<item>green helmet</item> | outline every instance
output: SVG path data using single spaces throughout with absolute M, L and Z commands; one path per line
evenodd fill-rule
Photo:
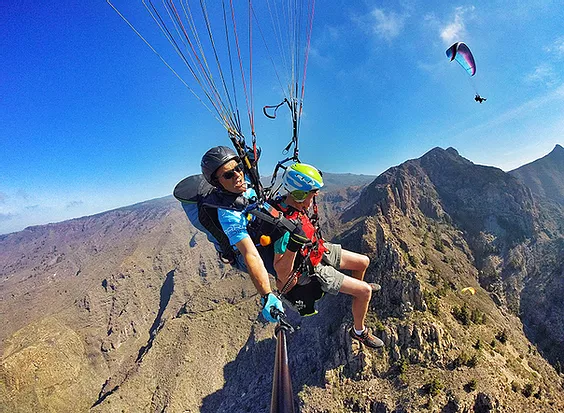
M 318 190 L 324 186 L 322 174 L 318 169 L 310 165 L 302 163 L 294 163 L 287 168 L 283 177 L 283 183 L 284 187 L 292 196 L 297 201 L 304 201 L 309 192 Z

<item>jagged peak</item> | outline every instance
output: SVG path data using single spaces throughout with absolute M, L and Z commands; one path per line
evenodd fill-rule
M 540 158 L 528 163 L 521 166 L 509 172 L 519 172 L 527 169 L 534 165 L 542 164 L 547 161 L 552 163 L 557 162 L 561 159 L 564 159 L 564 148 L 560 144 L 556 144 L 552 151 Z
M 553 150 L 546 156 L 551 157 L 557 156 L 560 157 L 564 156 L 564 146 L 563 148 L 560 144 L 556 144 Z
M 439 147 L 435 147 L 423 155 L 420 159 L 428 157 L 438 157 L 454 159 L 462 159 L 468 161 L 467 159 L 462 157 L 457 150 L 453 147 L 449 147 L 446 149 Z
M 417 160 L 428 166 L 437 163 L 443 163 L 448 162 L 452 164 L 465 165 L 475 165 L 471 161 L 463 157 L 459 153 L 455 148 L 451 147 L 444 149 L 440 147 L 435 147 L 426 153 Z
M 446 152 L 454 156 L 460 156 L 458 151 L 454 148 L 452 147 L 450 147 L 446 149 Z
M 539 159 L 558 159 L 564 157 L 564 149 L 560 144 L 556 144 L 552 151 L 543 157 Z

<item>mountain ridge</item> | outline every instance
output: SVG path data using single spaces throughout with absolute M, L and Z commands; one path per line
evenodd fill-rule
M 297 327 L 288 344 L 294 391 L 303 412 L 338 411 L 490 411 L 527 408 L 536 412 L 563 409 L 562 380 L 539 354 L 554 346 L 554 338 L 534 331 L 534 323 L 544 322 L 547 329 L 557 324 L 559 312 L 551 319 L 545 318 L 546 305 L 533 312 L 539 293 L 535 286 L 552 287 L 545 301 L 551 303 L 558 297 L 559 285 L 549 284 L 558 278 L 561 235 L 556 227 L 547 232 L 544 217 L 560 210 L 546 211 L 520 181 L 496 168 L 479 166 L 460 156 L 454 148 L 434 148 L 423 156 L 387 170 L 365 186 L 339 188 L 320 194 L 320 214 L 325 235 L 351 249 L 368 255 L 372 262 L 365 279 L 381 283 L 383 289 L 372 301 L 367 323 L 387 344 L 382 354 L 362 348 L 347 337 L 347 325 L 351 322 L 349 297 L 326 297 L 319 303 L 319 315 L 302 319 L 289 311 L 290 322 Z M 0 337 L 4 352 L 0 366 L 0 395 L 6 409 L 99 412 L 127 410 L 225 412 L 268 411 L 274 347 L 273 328 L 257 319 L 258 298 L 249 277 L 219 263 L 206 238 L 189 225 L 178 203 L 169 196 L 123 209 L 30 230 L 25 234 L 0 237 L 1 311 L 10 315 Z M 54 369 L 53 365 L 67 359 L 70 372 L 87 371 L 88 378 Z M 468 285 L 476 289 L 476 295 L 460 292 Z M 68 395 L 80 395 L 72 406 Z M 527 335 L 541 346 L 538 351 Z M 215 331 L 212 341 L 206 332 Z
M 508 172 L 512 175 L 518 178 L 537 195 L 558 203 L 564 205 L 564 171 L 564 149 L 561 145 L 557 144 L 551 152 L 543 157 Z

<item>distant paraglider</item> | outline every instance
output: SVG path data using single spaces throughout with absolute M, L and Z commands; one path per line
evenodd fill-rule
M 462 289 L 461 292 L 462 293 L 468 292 L 469 293 L 472 295 L 475 295 L 476 292 L 474 288 L 472 287 L 466 287 Z
M 456 60 L 468 73 L 470 76 L 474 76 L 476 72 L 476 66 L 474 58 L 470 50 L 466 44 L 462 42 L 456 42 L 446 50 L 446 54 L 450 59 L 450 61 Z
M 468 47 L 464 42 L 457 42 L 452 45 L 446 50 L 446 54 L 450 61 L 456 60 L 460 65 L 470 76 L 470 78 L 474 76 L 476 72 L 476 65 L 474 57 L 472 53 Z M 480 96 L 480 94 L 476 91 L 474 100 L 479 103 L 481 103 L 487 100 L 485 97 Z

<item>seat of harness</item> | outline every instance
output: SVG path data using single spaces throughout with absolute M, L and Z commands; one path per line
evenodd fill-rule
M 315 276 L 309 278 L 310 282 L 302 285 L 298 284 L 293 287 L 290 291 L 281 295 L 282 298 L 294 309 L 302 316 L 308 316 L 317 314 L 318 312 L 315 306 L 316 302 L 320 300 L 325 294 L 322 290 L 319 282 Z

